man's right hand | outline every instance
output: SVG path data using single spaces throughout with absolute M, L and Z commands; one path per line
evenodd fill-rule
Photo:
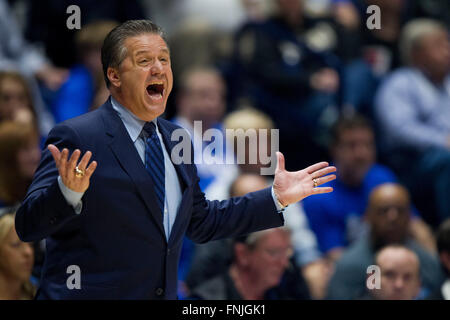
M 93 161 L 87 166 L 92 155 L 92 152 L 88 151 L 85 153 L 81 160 L 77 165 L 78 160 L 82 152 L 78 149 L 74 151 L 69 160 L 68 157 L 69 152 L 67 148 L 65 148 L 60 152 L 56 146 L 49 144 L 48 148 L 54 159 L 62 181 L 66 187 L 76 192 L 84 193 L 88 189 L 90 177 L 91 177 L 97 166 L 97 162 Z M 85 173 L 82 177 L 76 175 L 75 169 L 76 167 Z

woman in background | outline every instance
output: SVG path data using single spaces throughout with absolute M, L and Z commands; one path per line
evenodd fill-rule
M 17 235 L 14 223 L 14 214 L 7 213 L 0 216 L 0 300 L 28 300 L 33 299 L 35 292 L 35 287 L 31 284 L 30 279 L 34 261 L 34 254 L 32 245 L 21 241 Z
M 34 126 L 16 121 L 8 121 L 0 123 L 0 208 L 17 206 L 24 198 L 27 190 L 32 180 L 35 171 L 39 163 L 41 152 L 39 146 L 39 137 L 37 131 Z

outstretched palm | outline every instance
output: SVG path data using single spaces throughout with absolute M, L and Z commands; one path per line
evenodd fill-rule
M 93 152 L 88 151 L 86 152 L 79 163 L 78 162 L 81 152 L 78 148 L 73 152 L 71 157 L 68 160 L 69 151 L 66 147 L 60 152 L 58 148 L 53 144 L 49 144 L 48 149 L 51 153 L 54 159 L 60 176 L 64 185 L 68 188 L 76 192 L 84 192 L 88 189 L 90 177 L 91 177 L 97 166 L 97 162 L 93 160 L 88 167 L 88 164 Z M 81 176 L 77 176 L 75 172 L 75 168 L 79 169 L 84 174 Z
M 329 166 L 327 162 L 323 162 L 317 163 L 299 171 L 291 172 L 285 170 L 285 163 L 284 156 L 279 152 L 277 152 L 277 164 L 273 186 L 275 194 L 280 202 L 284 205 L 286 205 L 297 202 L 311 195 L 315 194 L 328 193 L 334 190 L 330 187 L 318 187 L 318 186 L 335 179 L 336 175 L 326 175 L 337 170 L 334 166 Z

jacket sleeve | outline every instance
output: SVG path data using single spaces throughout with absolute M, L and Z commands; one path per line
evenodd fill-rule
M 242 197 L 237 197 L 222 201 L 210 201 L 206 200 L 197 183 L 195 183 L 193 211 L 190 223 L 187 232 L 187 236 L 196 243 L 203 243 L 214 240 L 230 237 L 236 237 L 260 230 L 283 226 L 284 222 L 283 213 L 277 211 L 274 201 L 272 197 L 270 187 L 262 190 L 250 193 Z
M 65 148 L 69 149 L 69 157 L 73 150 L 80 147 L 80 140 L 75 131 L 66 125 L 58 125 L 51 131 L 45 144 L 45 148 L 42 153 L 42 158 L 34 177 L 33 181 L 21 206 L 16 213 L 15 224 L 17 233 L 22 241 L 28 242 L 41 240 L 57 232 L 64 225 L 73 219 L 77 216 L 72 206 L 70 206 L 64 197 L 59 187 L 57 179 L 59 174 L 54 160 L 49 150 L 46 148 L 48 144 L 53 144 L 61 150 Z

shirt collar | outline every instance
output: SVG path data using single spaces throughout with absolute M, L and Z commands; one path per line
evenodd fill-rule
M 146 122 L 140 119 L 135 115 L 128 109 L 122 105 L 115 99 L 111 95 L 111 103 L 114 110 L 118 112 L 119 116 L 124 124 L 130 137 L 134 143 L 140 135 L 144 126 Z M 157 117 L 151 121 L 155 124 L 156 128 L 158 128 L 157 123 Z

